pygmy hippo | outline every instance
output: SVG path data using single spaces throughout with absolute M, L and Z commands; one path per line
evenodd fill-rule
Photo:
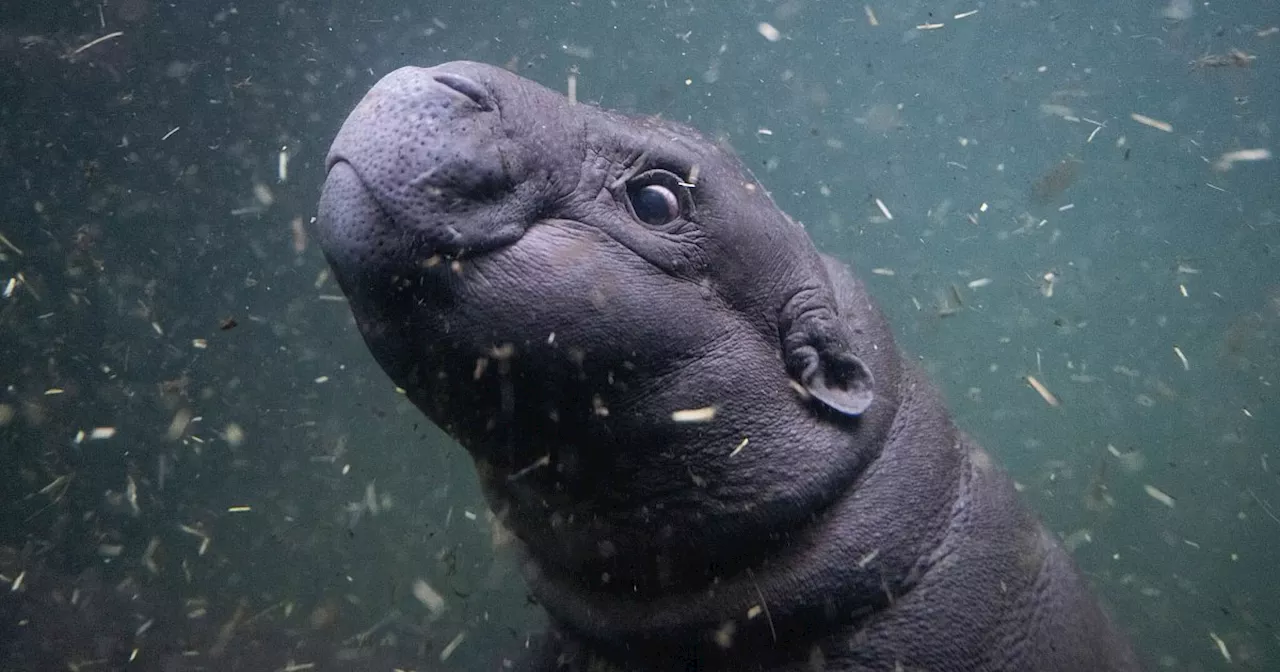
M 429 68 L 403 67 L 383 77 L 351 112 L 330 148 L 318 219 L 319 240 L 373 357 L 416 406 L 469 451 L 490 506 L 518 540 L 529 590 L 550 614 L 553 631 L 523 652 L 531 670 L 766 670 L 1093 671 L 1138 669 L 1133 652 L 1094 598 L 1072 560 L 1022 503 L 1005 472 L 953 423 L 932 386 L 899 353 L 882 313 L 847 266 L 817 251 L 803 227 L 785 215 L 730 152 L 678 123 L 619 114 L 575 101 L 498 67 L 457 61 Z

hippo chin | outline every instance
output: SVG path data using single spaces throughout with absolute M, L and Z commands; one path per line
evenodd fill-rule
M 845 265 L 823 254 L 730 153 L 685 126 L 575 104 L 546 88 L 496 67 L 459 61 L 430 68 L 404 67 L 379 80 L 349 116 L 331 147 L 318 219 L 320 241 L 372 355 L 412 402 L 470 452 L 490 506 L 518 539 L 529 589 L 550 614 L 554 629 L 525 654 L 531 670 L 796 670 L 1064 671 L 1137 670 L 1134 653 L 1092 596 L 1070 557 L 1020 502 L 1010 480 L 974 442 L 958 430 L 924 376 L 902 359 L 880 310 Z

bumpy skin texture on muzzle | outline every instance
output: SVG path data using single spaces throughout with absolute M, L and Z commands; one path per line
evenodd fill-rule
M 318 221 L 319 239 L 372 355 L 412 402 L 470 452 L 489 504 L 519 540 L 530 590 L 551 615 L 555 629 L 526 653 L 530 669 L 707 670 L 1136 670 L 1134 655 L 1092 596 L 1070 558 L 1019 501 L 1009 478 L 955 426 L 929 383 L 900 357 L 881 312 L 846 266 L 816 251 L 803 228 L 786 216 L 730 152 L 681 125 L 573 104 L 555 92 L 496 67 L 457 61 L 431 68 L 401 68 L 382 79 L 353 110 L 331 147 Z

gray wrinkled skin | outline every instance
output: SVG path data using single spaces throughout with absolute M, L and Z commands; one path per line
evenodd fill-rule
M 886 322 L 861 283 L 843 264 L 817 252 L 802 227 L 787 217 L 730 153 L 685 127 L 654 119 L 632 118 L 584 105 L 496 67 L 460 61 L 431 68 L 401 68 L 382 79 L 352 112 L 332 145 L 319 213 L 320 240 L 371 353 L 416 406 L 469 450 L 491 507 L 518 538 L 530 591 L 551 615 L 555 630 L 524 652 L 531 669 L 602 670 L 834 670 L 1027 671 L 1136 670 L 1133 654 L 1095 601 L 1070 558 L 1019 501 L 1008 477 L 956 427 L 931 386 L 900 357 Z M 674 217 L 644 220 L 636 196 L 653 184 Z M 674 411 L 715 408 L 710 421 L 676 422 Z

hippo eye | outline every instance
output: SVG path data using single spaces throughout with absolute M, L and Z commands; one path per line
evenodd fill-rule
M 680 216 L 681 211 L 679 198 L 668 187 L 658 184 L 648 184 L 635 188 L 628 189 L 628 196 L 633 212 L 640 221 L 653 226 L 660 226 L 668 223 Z

